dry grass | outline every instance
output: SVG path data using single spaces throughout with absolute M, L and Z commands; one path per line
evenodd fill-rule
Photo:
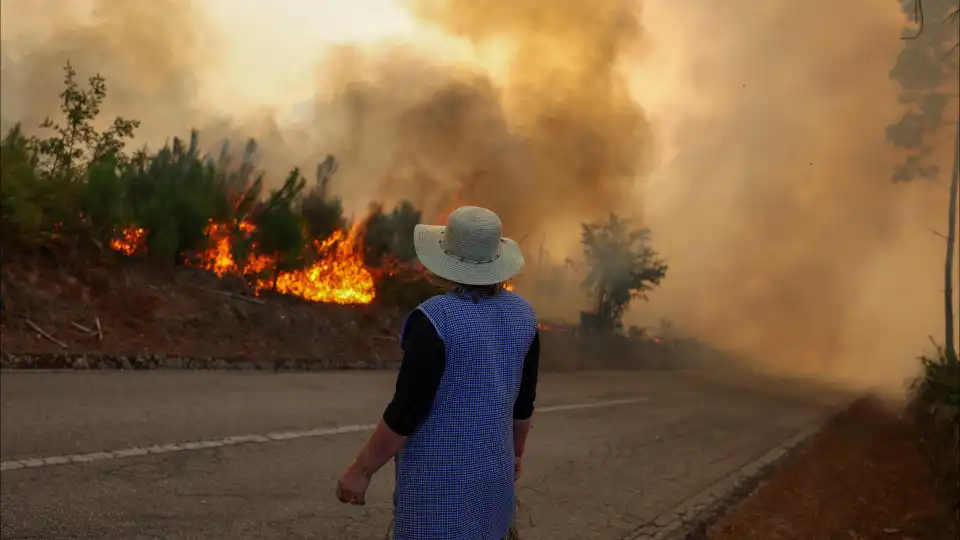
M 866 400 L 859 402 L 829 423 L 804 451 L 788 463 L 766 484 L 713 526 L 707 537 L 711 540 L 865 540 L 894 539 L 955 540 L 957 536 L 946 505 L 938 498 L 934 473 L 918 449 L 919 434 L 910 422 L 878 403 Z

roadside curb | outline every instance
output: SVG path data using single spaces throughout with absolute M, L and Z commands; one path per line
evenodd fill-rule
M 381 360 L 353 360 L 321 358 L 267 359 L 197 357 L 144 353 L 134 355 L 120 356 L 101 353 L 76 353 L 26 354 L 0 352 L 0 373 L 31 372 L 122 371 L 147 371 L 152 370 L 175 371 L 246 371 L 269 372 L 307 372 L 345 370 L 394 370 L 400 363 Z
M 794 455 L 833 418 L 848 408 L 856 399 L 846 400 L 840 405 L 833 408 L 796 434 L 774 448 L 685 501 L 673 509 L 623 536 L 620 540 L 702 540 L 711 526 L 730 509 L 752 493 Z

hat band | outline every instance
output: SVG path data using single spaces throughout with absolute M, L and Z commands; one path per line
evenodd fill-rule
M 445 254 L 456 259 L 462 263 L 474 264 L 478 265 L 491 263 L 498 259 L 501 256 L 500 249 L 493 258 L 484 260 L 474 260 L 466 258 L 447 249 L 443 242 L 442 235 L 441 232 L 441 237 L 438 241 L 440 246 Z

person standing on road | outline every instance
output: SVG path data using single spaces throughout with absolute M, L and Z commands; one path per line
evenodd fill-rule
M 502 285 L 521 271 L 525 261 L 517 243 L 502 236 L 501 220 L 488 209 L 466 206 L 453 211 L 445 226 L 416 225 L 414 236 L 416 253 L 424 268 L 451 285 L 449 292 L 428 299 L 411 312 L 402 328 L 400 339 L 403 355 L 394 395 L 372 436 L 340 478 L 336 490 L 340 502 L 363 505 L 372 476 L 393 457 L 396 469 L 394 540 L 500 540 L 507 537 L 516 508 L 515 489 L 534 408 L 538 375 L 540 344 L 536 315 L 528 302 Z

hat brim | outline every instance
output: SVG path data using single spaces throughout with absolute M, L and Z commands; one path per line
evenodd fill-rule
M 441 242 L 445 226 L 417 224 L 414 233 L 414 245 L 417 256 L 423 266 L 440 277 L 456 283 L 467 285 L 492 285 L 502 283 L 517 275 L 522 269 L 525 263 L 520 247 L 515 241 L 504 237 L 501 241 L 500 255 L 491 262 L 481 263 L 466 262 L 446 253 Z

